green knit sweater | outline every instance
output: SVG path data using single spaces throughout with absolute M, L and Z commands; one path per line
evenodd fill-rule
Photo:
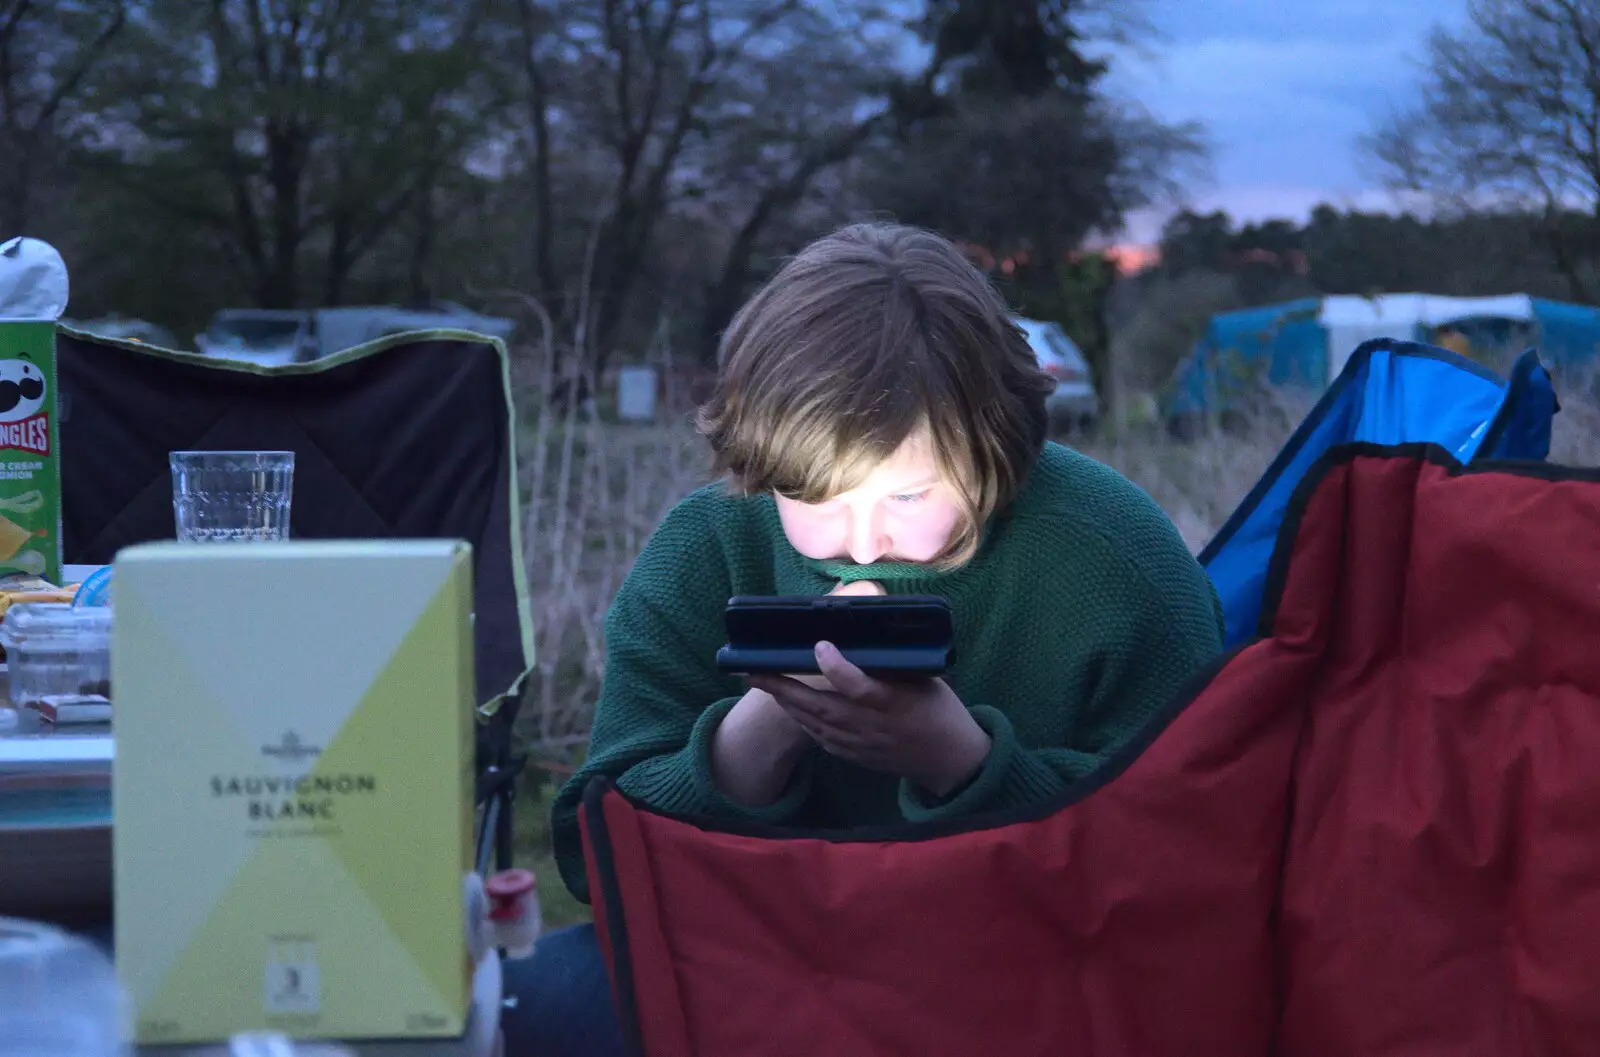
M 580 900 L 589 898 L 576 817 L 584 785 L 598 773 L 613 777 L 622 790 L 660 810 L 805 827 L 841 827 L 944 818 L 1047 799 L 1090 771 L 1132 735 L 1222 648 L 1222 615 L 1212 584 L 1165 515 L 1147 494 L 1113 470 L 1064 446 L 1048 444 L 1016 500 L 990 522 L 977 556 L 954 572 L 891 562 L 868 565 L 806 559 L 788 545 L 770 496 L 738 497 L 721 484 L 699 489 L 670 511 L 643 550 L 614 600 L 606 621 L 606 666 L 586 763 L 561 790 L 552 809 L 555 852 L 564 881 Z M 946 679 L 992 739 L 991 753 L 974 779 L 946 801 L 932 802 L 910 784 L 810 749 L 777 802 L 753 810 L 722 796 L 713 782 L 708 755 L 716 727 L 745 690 L 741 680 L 718 673 L 713 657 L 724 640 L 722 608 L 732 594 L 823 595 L 842 580 L 877 579 L 890 593 L 942 594 L 951 603 L 957 635 L 956 662 Z

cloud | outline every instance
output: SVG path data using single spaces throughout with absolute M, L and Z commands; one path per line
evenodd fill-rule
M 1416 80 L 1402 44 L 1331 44 L 1301 40 L 1275 43 L 1239 38 L 1213 38 L 1173 50 L 1158 64 L 1128 67 L 1107 88 L 1136 100 L 1162 120 L 1200 122 L 1211 142 L 1219 181 L 1230 182 L 1260 174 L 1275 181 L 1357 177 L 1353 166 L 1357 138 L 1392 106 L 1403 102 Z
M 1213 185 L 1193 189 L 1197 200 L 1252 218 L 1270 215 L 1302 216 L 1317 201 L 1369 202 L 1382 183 L 1358 152 L 1359 137 L 1412 97 L 1422 73 L 1429 30 L 1437 24 L 1459 25 L 1466 0 L 1438 0 L 1423 6 L 1384 0 L 1303 0 L 1291 6 L 1267 0 L 1151 0 L 1147 11 L 1160 40 L 1115 52 L 1106 88 L 1121 98 L 1132 99 L 1161 120 L 1200 122 L 1212 149 Z

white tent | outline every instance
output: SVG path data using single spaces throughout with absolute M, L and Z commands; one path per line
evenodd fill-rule
M 1328 378 L 1336 377 L 1342 370 L 1351 353 L 1365 341 L 1384 337 L 1402 340 L 1415 340 L 1419 326 L 1430 328 L 1466 319 L 1501 319 L 1531 322 L 1535 319 L 1532 298 L 1525 294 L 1479 297 L 1452 297 L 1412 293 L 1380 295 L 1371 298 L 1346 295 L 1323 297 L 1317 320 L 1327 333 Z

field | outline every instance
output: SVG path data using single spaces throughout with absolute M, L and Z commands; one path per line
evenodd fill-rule
M 533 598 L 539 665 L 523 703 L 521 733 L 532 759 L 524 797 L 518 802 L 519 861 L 537 870 L 547 919 L 553 925 L 581 918 L 587 912 L 563 890 L 548 854 L 547 797 L 584 750 L 591 707 L 603 672 L 602 620 L 613 592 L 661 515 L 674 501 L 707 480 L 704 444 L 686 420 L 685 402 L 668 393 L 671 423 L 645 426 L 618 424 L 602 404 L 594 416 L 568 412 L 531 413 L 539 405 L 531 385 L 520 401 L 525 417 L 520 463 L 529 503 L 525 539 Z M 1244 430 L 1180 444 L 1155 431 L 1126 431 L 1119 435 L 1069 439 L 1076 447 L 1116 468 L 1149 492 L 1165 509 L 1191 547 L 1198 552 L 1262 473 L 1310 404 L 1285 401 L 1266 406 Z M 1568 395 L 1557 418 L 1551 461 L 1575 465 L 1600 465 L 1600 406 Z

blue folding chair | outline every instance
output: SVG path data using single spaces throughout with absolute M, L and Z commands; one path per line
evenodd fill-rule
M 1221 598 L 1225 616 L 1227 648 L 1235 648 L 1255 637 L 1269 562 L 1291 497 L 1313 466 L 1333 448 L 1352 443 L 1391 445 L 1422 443 L 1443 446 L 1465 464 L 1485 459 L 1545 461 L 1550 449 L 1552 420 L 1559 407 L 1549 374 L 1532 348 L 1521 354 L 1507 379 L 1473 361 L 1445 349 L 1409 341 L 1377 339 L 1361 345 L 1258 482 L 1199 556 Z

